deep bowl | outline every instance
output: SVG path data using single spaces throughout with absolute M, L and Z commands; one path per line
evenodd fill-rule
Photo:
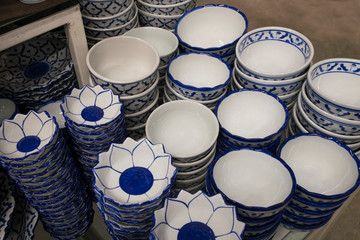
M 163 5 L 155 4 L 146 2 L 146 0 L 137 0 L 137 7 L 142 10 L 146 12 L 159 15 L 181 15 L 192 9 L 196 6 L 196 0 L 184 0 L 180 2 Z
M 119 13 L 125 11 L 125 9 L 129 6 L 130 6 L 133 1 L 134 0 L 80 0 L 79 2 L 81 10 L 82 15 L 83 15 L 102 18 L 100 17 L 108 17 Z
M 264 27 L 255 29 L 245 34 L 238 40 L 236 47 L 236 58 L 238 62 L 247 73 L 256 78 L 278 80 L 294 78 L 303 74 L 311 64 L 314 54 L 314 49 L 312 44 L 309 39 L 302 34 L 294 30 L 281 27 Z
M 178 20 L 182 15 L 183 14 L 173 15 L 162 15 L 154 14 L 138 9 L 138 13 L 140 26 L 148 26 L 157 27 L 169 30 L 174 30 L 176 24 Z
M 3 120 L 8 119 L 12 119 L 18 112 L 18 106 L 16 102 L 11 99 L 7 98 L 1 98 L 0 96 L 0 127 L 1 125 Z

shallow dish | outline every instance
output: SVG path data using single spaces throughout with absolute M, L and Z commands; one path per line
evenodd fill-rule
M 281 27 L 265 27 L 255 29 L 245 34 L 238 40 L 236 47 L 236 59 L 242 68 L 253 76 L 257 78 L 277 80 L 288 79 L 302 75 L 309 66 L 310 65 L 314 55 L 314 49 L 312 44 L 309 39 L 302 34 L 294 30 Z

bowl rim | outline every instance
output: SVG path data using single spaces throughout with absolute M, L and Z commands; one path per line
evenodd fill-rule
M 160 92 L 158 88 L 154 88 L 155 93 L 155 97 L 152 103 L 150 103 L 150 105 L 140 111 L 137 111 L 133 113 L 129 114 L 124 114 L 124 118 L 126 119 L 127 118 L 136 117 L 141 115 L 151 110 L 158 102 L 160 93 L 158 92 Z
M 360 105 L 358 106 L 353 106 L 346 104 L 344 104 L 340 103 L 335 100 L 329 98 L 320 91 L 315 87 L 314 87 L 311 75 L 314 70 L 324 64 L 332 63 L 337 62 L 355 63 L 360 66 L 360 60 L 356 59 L 348 58 L 330 58 L 318 62 L 311 66 L 307 74 L 307 78 L 306 82 L 308 83 L 309 88 L 311 88 L 311 91 L 315 92 L 320 98 L 330 103 L 338 108 L 341 108 L 347 110 L 354 111 L 360 111 Z M 360 73 L 359 76 L 360 78 Z
M 104 82 L 115 84 L 124 85 L 136 83 L 143 81 L 146 78 L 151 76 L 158 69 L 160 62 L 160 58 L 158 53 L 156 49 L 150 44 L 144 40 L 143 39 L 127 36 L 119 35 L 121 36 L 117 36 L 103 39 L 92 46 L 89 50 L 86 57 L 86 64 L 90 72 L 96 76 L 96 77 L 101 79 Z M 137 41 L 151 49 L 152 51 L 157 57 L 151 72 L 145 76 L 142 77 L 135 80 L 123 82 L 116 81 L 109 78 L 103 76 L 93 69 L 92 65 L 90 63 L 90 56 L 94 50 L 95 49 L 100 46 L 112 41 L 117 41 L 119 40 L 130 41 L 132 42 Z
M 308 38 L 303 34 L 293 29 L 285 27 L 273 26 L 268 26 L 266 27 L 262 27 L 254 29 L 244 34 L 239 40 L 236 45 L 235 51 L 237 62 L 247 70 L 259 76 L 265 76 L 271 78 L 280 78 L 288 76 L 293 76 L 297 74 L 295 73 L 303 73 L 304 70 L 309 67 L 309 66 L 312 62 L 314 55 L 314 47 L 312 43 L 309 38 Z M 290 72 L 287 72 L 279 74 L 269 74 L 265 72 L 260 72 L 257 70 L 249 68 L 242 60 L 240 53 L 237 51 L 243 40 L 247 38 L 249 36 L 260 31 L 264 31 L 265 30 L 269 30 L 282 31 L 289 32 L 304 40 L 304 42 L 306 42 L 309 47 L 310 51 L 310 55 L 309 57 L 302 66 Z
M 159 73 L 157 73 L 157 76 L 153 84 L 148 88 L 144 91 L 138 94 L 130 95 L 119 95 L 120 101 L 124 101 L 123 100 L 127 101 L 136 99 L 142 97 L 146 95 L 156 88 L 158 87 L 159 79 Z
M 227 48 L 231 46 L 235 46 L 239 39 L 247 32 L 248 26 L 248 20 L 245 14 L 237 8 L 224 4 L 207 4 L 205 5 L 196 7 L 182 15 L 177 22 L 174 29 L 174 34 L 178 37 L 179 41 L 179 43 L 193 50 L 194 51 L 200 51 L 198 52 L 205 51 L 218 51 L 218 50 Z M 244 19 L 245 25 L 243 33 L 240 36 L 230 43 L 224 45 L 220 47 L 211 47 L 205 48 L 192 46 L 184 41 L 179 34 L 178 31 L 179 24 L 181 24 L 181 21 L 189 15 L 193 13 L 195 11 L 207 8 L 209 7 L 213 7 L 226 8 L 232 10 L 236 12 Z
M 231 79 L 232 75 L 232 70 L 229 64 L 226 62 L 221 58 L 217 56 L 208 54 L 207 53 L 197 52 L 190 52 L 188 53 L 181 53 L 176 56 L 170 60 L 168 64 L 166 69 L 166 73 L 167 79 L 175 84 L 181 88 L 188 89 L 194 91 L 212 91 L 220 89 L 227 87 Z M 189 56 L 192 55 L 196 55 L 203 56 L 214 59 L 218 60 L 221 63 L 225 65 L 229 73 L 227 78 L 225 82 L 221 84 L 219 84 L 213 87 L 197 87 L 190 85 L 185 84 L 174 78 L 170 72 L 170 68 L 172 63 L 178 59 L 184 57 Z
M 87 15 L 82 14 L 82 18 L 84 18 L 90 21 L 105 21 L 115 19 L 127 13 L 133 8 L 135 4 L 135 0 L 131 0 L 131 1 L 128 7 L 122 11 L 118 12 L 120 13 L 115 14 L 105 17 L 95 17 Z M 97 1 L 101 2 L 102 0 L 90 0 L 89 2 Z M 79 2 L 81 1 L 85 1 L 83 0 L 79 0 Z M 107 0 L 103 0 L 103 1 L 107 1 Z M 113 1 L 111 0 L 109 0 L 109 1 Z
M 195 2 L 195 0 L 184 0 L 177 3 L 167 4 L 153 4 L 146 2 L 142 0 L 135 0 L 139 3 L 144 6 L 158 9 L 167 8 L 173 8 L 181 6 L 191 2 Z
M 351 157 L 355 162 L 357 166 L 358 177 L 355 183 L 351 188 L 344 192 L 339 194 L 327 195 L 314 192 L 308 190 L 298 184 L 299 183 L 296 184 L 298 189 L 308 195 L 316 197 L 322 199 L 332 199 L 341 198 L 346 196 L 349 195 L 356 190 L 360 183 L 360 161 L 359 159 L 349 147 L 336 138 L 320 134 L 314 133 L 299 133 L 297 134 L 289 137 L 282 142 L 279 147 L 277 153 L 278 157 L 280 158 L 281 152 L 287 143 L 290 141 L 303 136 L 314 136 L 329 140 L 335 143 L 347 151 Z
M 163 15 L 153 14 L 145 11 L 138 8 L 138 13 L 143 16 L 148 17 L 156 18 L 157 19 L 178 19 L 182 16 L 183 16 L 182 14 L 178 15 Z

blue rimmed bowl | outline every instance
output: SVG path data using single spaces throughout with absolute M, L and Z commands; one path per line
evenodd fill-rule
M 222 57 L 233 53 L 237 42 L 243 34 L 247 31 L 248 23 L 246 16 L 238 9 L 230 6 L 218 4 L 210 4 L 203 6 L 198 6 L 184 14 L 178 21 L 175 28 L 175 35 L 179 38 L 180 49 L 184 52 L 202 52 Z
M 360 88 L 360 60 L 345 58 L 331 58 L 333 59 L 328 59 L 315 63 L 309 70 L 307 78 L 307 84 L 306 91 L 309 98 L 316 106 L 329 113 L 340 117 L 352 120 L 360 120 L 360 99 L 356 89 Z
M 196 6 L 196 1 L 194 0 L 184 0 L 180 2 L 176 3 L 166 4 L 155 4 L 146 2 L 146 0 L 136 0 L 137 4 L 136 4 L 138 8 L 146 12 L 159 15 L 181 15 L 192 9 Z
M 84 15 L 94 17 L 107 17 L 118 14 L 119 12 L 123 12 L 129 6 L 130 6 L 133 1 L 134 0 L 80 0 L 79 2 L 81 10 L 82 15 Z
M 166 77 L 170 87 L 183 96 L 194 100 L 203 101 L 214 99 L 226 92 L 231 79 L 232 73 L 230 66 L 220 58 L 210 55 L 202 53 L 184 53 L 178 55 L 169 62 L 167 69 L 167 75 Z
M 243 35 L 236 44 L 236 58 L 239 64 L 247 74 L 256 78 L 274 80 L 290 79 L 302 75 L 311 64 L 314 54 L 314 48 L 310 40 L 302 34 L 292 29 L 282 27 L 270 26 L 255 29 Z

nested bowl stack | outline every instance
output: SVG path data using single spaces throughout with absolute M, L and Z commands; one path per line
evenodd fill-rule
M 168 30 L 173 31 L 178 20 L 187 12 L 196 7 L 196 0 L 183 0 L 179 1 L 175 0 L 165 1 L 157 1 L 139 0 L 135 0 L 138 9 L 139 15 L 139 22 L 140 26 L 148 26 L 162 28 Z
M 205 106 L 196 102 L 188 100 L 180 100 L 162 104 L 151 113 L 146 123 L 146 137 L 154 144 L 163 144 L 166 152 L 172 155 L 172 162 L 178 171 L 173 191 L 176 193 L 182 189 L 192 192 L 196 192 L 204 187 L 208 167 L 215 157 L 216 151 L 216 140 L 218 136 L 219 128 L 218 122 L 213 112 Z
M 207 4 L 209 5 L 199 6 L 184 14 L 178 21 L 175 28 L 175 33 L 179 40 L 179 45 L 181 52 L 198 52 L 211 54 L 222 58 L 232 66 L 235 58 L 235 47 L 237 42 L 243 34 L 247 31 L 248 23 L 246 16 L 239 9 L 229 6 L 221 4 Z
M 282 159 L 267 151 L 262 149 L 246 148 L 242 148 L 237 150 L 231 150 L 218 155 L 209 168 L 206 186 L 206 190 L 210 195 L 221 194 L 227 204 L 235 206 L 239 220 L 245 223 L 244 239 L 271 239 L 280 223 L 282 213 L 294 194 L 295 190 L 296 182 L 294 174 L 290 167 Z
M 95 177 L 93 184 L 97 201 L 97 206 L 108 228 L 109 234 L 115 239 L 148 239 L 150 231 L 154 224 L 153 214 L 155 210 L 162 208 L 164 201 L 170 195 L 174 183 L 177 170 L 172 164 L 172 156 L 164 151 L 164 147 L 160 144 L 153 144 L 145 138 L 136 141 L 128 137 L 122 144 L 112 144 L 108 151 L 100 153 L 98 163 L 93 169 L 93 173 Z
M 336 139 L 322 135 L 311 133 L 306 134 L 302 133 L 293 136 L 286 139 L 279 148 L 278 156 L 286 162 L 294 172 L 297 184 L 295 193 L 289 204 L 283 213 L 282 220 L 283 224 L 289 229 L 302 230 L 311 230 L 319 228 L 328 222 L 336 210 L 341 207 L 345 200 L 356 190 L 360 183 L 359 170 L 360 162 L 358 158 L 351 149 Z
M 4 120 L 1 127 L 0 146 L 0 160 L 1 165 L 7 172 L 10 177 L 25 196 L 27 200 L 37 211 L 46 231 L 50 233 L 53 237 L 61 239 L 71 239 L 80 237 L 85 234 L 92 223 L 93 218 L 92 201 L 87 188 L 86 184 L 81 177 L 81 173 L 76 164 L 61 133 L 54 117 L 49 117 L 48 113 L 37 113 L 31 110 L 27 115 L 18 114 L 11 120 Z

